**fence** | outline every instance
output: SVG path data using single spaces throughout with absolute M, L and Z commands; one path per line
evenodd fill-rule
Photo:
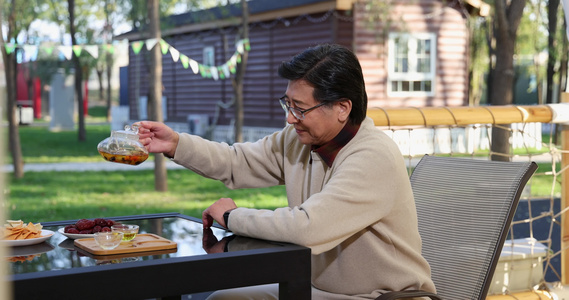
M 489 298 L 498 299 L 502 297 L 532 299 L 553 299 L 564 293 L 569 295 L 569 291 L 565 291 L 563 285 L 568 284 L 569 258 L 569 237 L 565 237 L 569 229 L 569 221 L 562 217 L 569 208 L 568 190 L 569 186 L 569 178 L 566 171 L 569 167 L 569 103 L 551 105 L 464 107 L 369 109 L 368 114 L 378 126 L 391 136 L 408 159 L 410 171 L 423 154 L 468 156 L 478 159 L 489 159 L 493 155 L 507 156 L 512 160 L 538 161 L 540 167 L 526 188 L 510 230 L 510 237 L 503 249 L 510 249 L 513 254 L 501 259 L 494 276 Z M 492 129 L 498 127 L 508 130 L 510 134 L 510 153 L 495 153 L 490 150 Z M 560 136 L 562 141 L 561 147 L 555 143 L 556 136 Z M 563 94 L 564 103 L 569 101 L 569 94 Z M 538 185 L 545 186 L 545 190 L 535 190 Z

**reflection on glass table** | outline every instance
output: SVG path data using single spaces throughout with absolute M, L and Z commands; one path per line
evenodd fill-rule
M 202 245 L 202 224 L 180 218 L 174 217 L 170 218 L 164 218 L 140 220 L 130 220 L 118 221 L 124 224 L 135 224 L 140 226 L 139 233 L 153 233 L 177 243 L 177 250 L 170 250 L 150 252 L 141 252 L 122 254 L 111 256 L 101 256 L 95 255 L 74 246 L 74 240 L 66 237 L 57 230 L 65 226 L 45 226 L 56 233 L 49 240 L 38 245 L 18 247 L 12 247 L 11 251 L 32 252 L 42 249 L 43 255 L 38 255 L 29 260 L 25 260 L 10 264 L 12 273 L 17 274 L 47 270 L 55 270 L 97 265 L 101 264 L 130 262 L 144 260 L 149 260 L 168 257 L 177 257 L 207 254 Z M 231 236 L 231 232 L 218 228 L 212 228 L 213 233 L 217 239 L 221 240 L 225 237 Z M 10 256 L 23 256 L 16 254 Z

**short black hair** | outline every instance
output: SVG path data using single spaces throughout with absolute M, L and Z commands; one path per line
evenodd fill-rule
M 360 63 L 354 53 L 346 47 L 335 44 L 324 44 L 309 48 L 293 57 L 291 60 L 283 62 L 278 69 L 278 74 L 283 78 L 291 81 L 298 80 L 303 80 L 309 83 L 314 89 L 313 97 L 319 102 L 334 102 L 346 98 L 352 100 L 352 110 L 349 117 L 350 121 L 354 124 L 361 124 L 366 117 L 367 107 L 367 94 L 365 88 L 365 84 Z

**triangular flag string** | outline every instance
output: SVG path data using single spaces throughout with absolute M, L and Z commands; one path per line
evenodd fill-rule
M 249 39 L 243 39 L 236 42 L 235 46 L 236 50 L 229 60 L 222 64 L 217 66 L 204 65 L 182 53 L 164 40 L 151 38 L 150 39 L 131 42 L 130 45 L 135 55 L 138 55 L 144 46 L 146 46 L 147 51 L 151 51 L 158 43 L 163 56 L 169 52 L 174 62 L 180 61 L 185 69 L 191 68 L 194 74 L 199 74 L 205 78 L 213 78 L 214 80 L 225 79 L 236 73 L 236 66 L 241 63 L 241 59 L 244 52 L 250 51 L 250 44 Z M 32 60 L 36 60 L 40 51 L 50 56 L 56 48 L 62 56 L 69 61 L 73 55 L 78 57 L 82 54 L 83 50 L 96 59 L 99 57 L 100 51 L 104 51 L 113 55 L 116 47 L 112 44 L 92 45 L 75 45 L 71 46 L 47 44 L 41 45 L 23 45 L 12 42 L 10 43 L 5 43 L 6 54 L 11 54 L 18 48 L 23 49 L 28 59 Z

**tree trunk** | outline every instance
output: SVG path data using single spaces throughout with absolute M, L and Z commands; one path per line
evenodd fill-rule
M 569 43 L 567 35 L 567 23 L 564 17 L 563 21 L 562 32 L 562 53 L 559 73 L 560 75 L 558 90 L 558 102 L 561 102 L 561 98 L 562 94 L 565 90 L 567 85 L 568 75 L 568 67 L 569 59 L 568 55 L 569 47 Z M 554 128 L 553 132 L 552 141 L 553 144 L 560 145 L 561 137 L 561 132 L 560 128 L 561 124 L 553 124 Z
M 106 102 L 107 118 L 107 122 L 111 122 L 111 116 L 112 98 L 111 100 L 112 90 L 111 81 L 113 61 L 114 61 L 112 53 L 106 52 L 106 60 L 107 82 L 107 93 Z M 109 8 L 109 4 L 108 0 L 105 3 L 105 9 L 106 24 L 105 29 L 108 35 L 108 43 L 112 42 L 112 37 L 113 33 L 112 26 L 110 22 L 109 13 L 110 15 Z
M 77 101 L 78 109 L 78 141 L 86 141 L 86 135 L 85 122 L 83 100 L 82 70 L 81 65 L 79 58 L 74 54 L 72 54 L 72 60 L 75 71 L 74 72 L 74 79 L 75 93 Z M 75 24 L 74 26 L 75 18 L 74 10 L 75 6 L 75 0 L 68 0 L 68 4 L 70 27 L 70 33 L 71 37 L 72 45 L 77 45 L 75 34 Z
M 162 103 L 162 56 L 159 43 L 157 43 L 151 51 L 151 57 L 149 97 L 149 104 L 150 108 L 149 113 L 150 119 L 159 122 L 163 122 Z M 159 19 L 159 0 L 147 0 L 149 18 L 150 22 L 150 37 L 155 39 L 159 42 L 161 38 L 161 35 Z M 167 191 L 167 174 L 165 162 L 163 154 L 155 154 L 155 167 L 154 171 L 155 177 L 155 189 L 158 191 Z
M 549 0 L 548 7 L 548 57 L 546 77 L 547 83 L 546 92 L 546 103 L 553 103 L 553 88 L 554 84 L 553 79 L 555 71 L 555 65 L 558 59 L 554 44 L 557 30 L 557 19 L 558 11 L 560 0 Z
M 241 59 L 241 63 L 236 66 L 236 74 L 232 79 L 235 101 L 234 113 L 235 123 L 234 133 L 235 137 L 234 142 L 243 142 L 244 107 L 243 90 L 243 81 L 247 64 L 248 55 L 248 51 L 244 51 Z M 249 33 L 248 22 L 249 24 L 249 15 L 248 6 L 246 0 L 241 0 L 242 14 L 241 39 L 248 39 Z
M 99 98 L 100 100 L 104 99 L 103 86 L 103 81 L 102 77 L 103 71 L 104 70 L 96 69 L 97 78 L 99 87 Z
M 113 61 L 112 54 L 108 53 L 107 54 L 106 64 L 107 80 L 107 93 L 106 100 L 107 118 L 107 122 L 111 122 L 111 115 L 112 99 L 111 101 L 112 89 L 111 83 L 112 69 Z
M 515 43 L 517 32 L 523 12 L 525 1 L 511 1 L 508 6 L 504 0 L 495 1 L 494 35 L 495 43 L 496 63 L 493 75 L 491 97 L 492 105 L 508 105 L 513 103 L 514 75 L 514 63 L 513 59 L 515 52 Z M 491 159 L 499 161 L 510 161 L 510 131 L 508 125 L 495 124 L 492 129 Z
M 19 133 L 19 128 L 16 119 L 17 108 L 16 104 L 17 94 L 16 96 L 17 87 L 16 83 L 17 73 L 16 51 L 9 54 L 6 51 L 3 37 L 0 37 L 0 49 L 5 66 L 6 88 L 7 92 L 6 111 L 8 123 L 8 135 L 9 149 L 11 154 L 14 171 L 13 175 L 15 179 L 20 179 L 24 177 L 24 172 L 23 168 L 24 164 Z M 10 40 L 13 36 L 13 30 L 15 27 L 15 15 L 14 4 L 12 3 L 9 8 L 8 23 L 8 32 L 7 39 Z

